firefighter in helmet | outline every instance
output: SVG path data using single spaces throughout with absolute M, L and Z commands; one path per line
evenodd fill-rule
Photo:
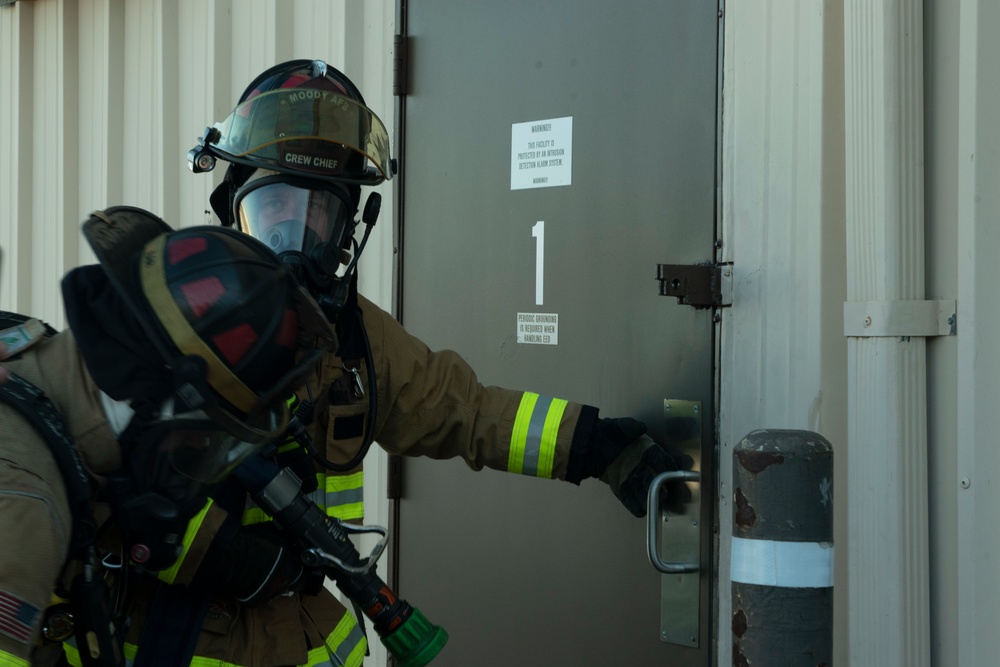
M 388 134 L 382 122 L 366 105 L 358 88 L 341 72 L 321 60 L 291 60 L 268 69 L 251 82 L 228 118 L 208 128 L 189 154 L 189 166 L 195 173 L 212 170 L 219 159 L 228 164 L 222 184 L 211 195 L 211 204 L 222 223 L 262 240 L 295 270 L 336 328 L 340 347 L 325 360 L 316 385 L 329 388 L 312 407 L 313 439 L 322 444 L 316 477 L 331 516 L 360 519 L 361 458 L 372 440 L 392 454 L 439 458 L 462 457 L 473 470 L 485 467 L 579 484 L 585 478 L 601 478 L 635 516 L 644 516 L 647 489 L 658 472 L 690 468 L 690 458 L 662 447 L 645 434 L 646 426 L 635 419 L 600 419 L 597 408 L 535 393 L 480 385 L 470 367 L 453 351 L 433 351 L 408 333 L 389 315 L 357 292 L 356 265 L 379 210 L 379 194 L 372 192 L 361 207 L 361 187 L 376 185 L 394 176 Z M 350 613 L 338 606 L 326 615 L 336 627 L 354 626 Z M 690 497 L 686 485 L 668 485 L 674 503 Z M 365 226 L 359 242 L 354 233 L 361 222 Z M 343 664 L 361 664 L 358 657 Z
M 151 213 L 126 206 L 93 213 L 83 230 L 100 263 L 71 270 L 61 282 L 69 329 L 43 336 L 38 321 L 0 312 L 0 329 L 19 332 L 21 349 L 5 349 L 5 374 L 0 389 L 0 653 L 0 664 L 9 667 L 48 664 L 122 665 L 136 658 L 134 638 L 140 634 L 162 582 L 194 583 L 227 597 L 251 600 L 293 590 L 307 582 L 301 561 L 282 555 L 283 543 L 274 531 L 250 530 L 226 519 L 226 486 L 233 469 L 285 431 L 289 418 L 286 396 L 307 381 L 325 354 L 336 348 L 335 333 L 316 303 L 273 252 L 251 237 L 216 226 L 189 227 L 176 232 Z M 201 527 L 224 539 L 224 548 L 201 547 L 184 538 Z M 245 560 L 246 550 L 268 554 Z M 129 609 L 126 628 L 118 612 Z M 170 587 L 191 598 L 186 587 Z

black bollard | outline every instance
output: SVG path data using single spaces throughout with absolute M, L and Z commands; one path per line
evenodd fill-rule
M 732 566 L 733 666 L 766 665 L 770 667 L 832 667 L 833 555 L 833 453 L 831 444 L 817 433 L 799 430 L 758 430 L 746 435 L 734 449 L 733 472 L 734 500 Z

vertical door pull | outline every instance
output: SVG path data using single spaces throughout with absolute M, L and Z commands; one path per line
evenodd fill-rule
M 660 489 L 664 483 L 677 480 L 700 482 L 700 473 L 693 471 L 669 471 L 660 474 L 653 479 L 648 492 L 647 507 L 647 548 L 649 560 L 655 569 L 662 573 L 673 574 L 695 572 L 699 571 L 699 562 L 664 562 L 660 556 L 658 546 L 660 542 L 660 526 L 662 513 Z

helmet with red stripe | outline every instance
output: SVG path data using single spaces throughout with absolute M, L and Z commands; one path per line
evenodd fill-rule
M 362 219 L 368 224 L 360 244 L 354 240 L 362 185 L 377 185 L 393 176 L 394 164 L 390 156 L 388 134 L 381 120 L 367 107 L 359 90 L 343 73 L 321 60 L 292 60 L 273 66 L 256 77 L 246 88 L 228 118 L 208 128 L 189 154 L 189 166 L 195 173 L 213 169 L 218 158 L 229 163 L 223 183 L 211 194 L 211 206 L 225 226 L 232 226 L 263 241 L 293 267 L 331 319 L 335 319 L 346 298 L 347 288 L 380 206 L 379 193 L 370 194 Z
M 325 352 L 336 347 L 335 334 L 316 303 L 273 252 L 249 236 L 217 226 L 188 227 L 175 231 L 149 212 L 130 207 L 117 207 L 95 213 L 84 225 L 84 233 L 112 284 L 130 307 L 167 368 L 172 370 L 178 398 L 191 408 L 202 409 L 234 428 L 264 426 L 259 419 L 284 401 L 304 380 Z M 284 426 L 283 422 L 266 426 L 268 432 Z

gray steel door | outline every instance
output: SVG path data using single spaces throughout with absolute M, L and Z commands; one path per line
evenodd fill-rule
M 713 312 L 680 305 L 658 293 L 657 263 L 693 264 L 713 260 L 714 233 L 718 4 L 702 0 L 619 0 L 615 2 L 410 0 L 401 4 L 410 60 L 401 136 L 402 318 L 404 325 L 433 348 L 453 348 L 469 361 L 484 384 L 507 386 L 599 406 L 603 417 L 634 416 L 645 420 L 655 438 L 664 438 L 664 398 L 701 400 L 709 416 L 713 409 Z M 661 588 L 668 577 L 655 571 L 646 557 L 646 523 L 631 516 L 599 480 L 576 485 L 491 471 L 471 472 L 462 461 L 404 460 L 394 533 L 398 592 L 448 631 L 451 639 L 434 665 L 707 665 L 711 658 L 711 530 L 702 532 L 702 574 L 695 576 L 697 630 L 688 646 L 661 640 Z M 711 479 L 712 418 L 704 424 L 702 472 Z M 707 502 L 693 521 L 709 528 L 715 517 Z

